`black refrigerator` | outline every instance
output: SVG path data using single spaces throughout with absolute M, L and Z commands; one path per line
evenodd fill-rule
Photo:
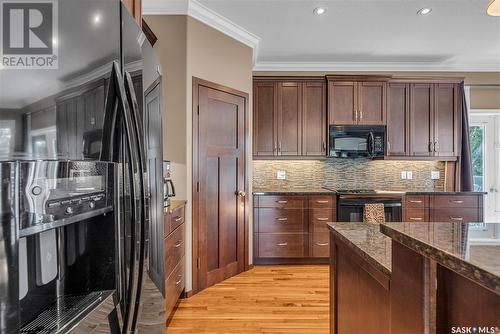
M 1 0 L 0 120 L 0 296 L 0 333 L 164 333 L 166 328 L 162 241 L 163 237 L 162 131 L 160 66 L 152 48 L 142 31 L 119 0 L 39 0 L 30 2 Z

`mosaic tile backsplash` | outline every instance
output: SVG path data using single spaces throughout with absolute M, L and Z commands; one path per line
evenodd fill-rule
M 437 161 L 392 161 L 357 159 L 334 159 L 330 160 L 253 160 L 253 190 L 302 190 L 326 187 L 333 189 L 368 189 L 406 191 L 444 191 L 445 163 Z M 401 180 L 401 171 L 411 171 L 413 175 L 412 180 Z M 286 171 L 286 180 L 277 180 L 276 175 L 278 170 Z M 440 171 L 440 180 L 431 180 L 431 171 Z

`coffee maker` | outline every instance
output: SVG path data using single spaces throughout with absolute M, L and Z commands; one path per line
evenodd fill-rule
M 175 192 L 175 188 L 172 180 L 171 179 L 171 165 L 170 161 L 163 161 L 163 173 L 164 203 L 164 207 L 169 207 L 170 205 L 170 200 L 171 198 L 176 196 Z

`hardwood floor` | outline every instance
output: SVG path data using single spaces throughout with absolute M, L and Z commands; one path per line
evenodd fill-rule
M 167 330 L 167 334 L 188 333 L 287 333 L 313 333 L 317 334 L 328 333 L 329 319 L 329 265 L 299 265 L 297 266 L 256 266 L 251 270 L 236 276 L 205 290 L 191 298 L 182 300 Z

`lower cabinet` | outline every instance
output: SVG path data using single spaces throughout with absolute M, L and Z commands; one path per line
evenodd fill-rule
M 403 202 L 404 208 L 404 214 L 403 221 L 408 222 L 454 222 L 458 223 L 479 222 L 483 222 L 483 193 L 474 194 L 470 193 L 466 194 L 454 194 L 412 195 L 406 195 Z
M 170 318 L 177 304 L 177 303 L 185 288 L 185 214 L 185 202 L 180 202 L 172 201 L 172 206 L 164 215 L 164 248 L 165 270 L 165 284 L 166 306 L 166 317 Z
M 275 263 L 309 263 L 326 262 L 329 256 L 329 236 L 326 224 L 335 221 L 336 213 L 336 198 L 333 194 L 328 196 L 312 195 L 306 196 L 296 195 L 276 196 L 260 195 L 254 197 L 254 264 Z

